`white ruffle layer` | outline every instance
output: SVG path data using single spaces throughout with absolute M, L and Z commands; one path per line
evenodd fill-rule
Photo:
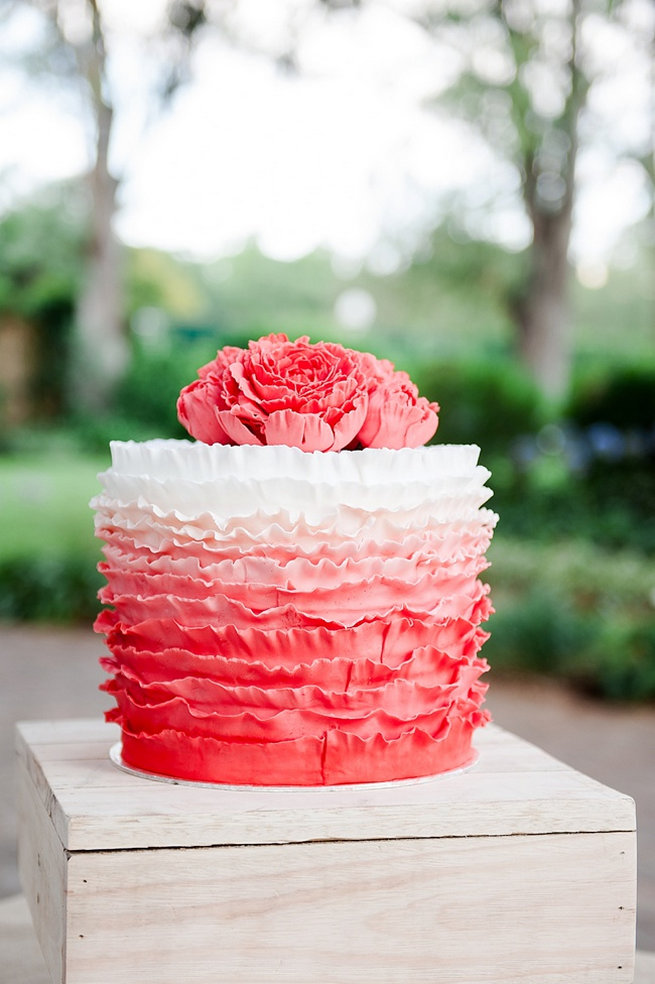
M 296 479 L 316 484 L 353 482 L 367 484 L 406 483 L 416 481 L 431 482 L 445 476 L 470 476 L 477 466 L 480 450 L 476 445 L 438 445 L 413 449 L 365 449 L 357 451 L 323 452 L 304 452 L 297 448 L 281 446 L 266 447 L 211 445 L 183 440 L 154 440 L 146 442 L 111 442 L 112 468 L 116 474 L 142 476 L 163 480 L 179 477 L 197 482 L 222 480 L 237 475 L 241 480 Z

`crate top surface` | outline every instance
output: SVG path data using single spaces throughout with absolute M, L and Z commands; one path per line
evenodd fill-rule
M 624 831 L 635 830 L 634 800 L 570 768 L 535 746 L 494 725 L 485 726 L 475 737 L 480 759 L 470 771 L 411 783 L 302 789 L 244 789 L 217 786 L 210 788 L 156 781 L 125 773 L 110 760 L 109 751 L 119 738 L 118 727 L 96 720 L 27 722 L 17 725 L 18 766 L 34 785 L 51 818 L 63 848 L 71 851 L 298 843 L 325 840 L 360 840 Z

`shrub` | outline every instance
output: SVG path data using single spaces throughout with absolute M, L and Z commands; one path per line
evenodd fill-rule
M 581 547 L 587 541 L 607 549 L 632 550 L 648 555 L 655 551 L 655 526 L 652 522 L 655 506 L 651 479 L 641 472 L 632 475 L 628 467 L 612 475 L 606 473 L 595 485 L 584 476 L 571 476 L 554 487 L 540 487 L 527 476 L 512 472 L 510 468 L 497 467 L 497 461 L 488 462 L 493 474 L 490 484 L 495 491 L 490 506 L 500 514 L 503 533 L 514 537 L 524 537 L 534 543 L 536 549 L 540 543 L 571 538 Z
M 197 368 L 211 359 L 216 353 L 216 342 L 204 341 L 176 348 L 167 346 L 151 350 L 136 343 L 128 371 L 118 387 L 114 403 L 116 416 L 125 420 L 130 420 L 159 430 L 162 437 L 180 437 L 186 435 L 177 420 L 176 403 L 181 389 L 196 378 Z
M 99 610 L 97 593 L 103 582 L 103 578 L 95 568 L 95 563 L 87 556 L 41 556 L 18 557 L 0 562 L 0 618 L 21 621 L 46 621 L 64 623 L 76 622 L 90 624 Z
M 651 522 L 655 509 L 655 364 L 620 368 L 577 383 L 568 406 L 568 416 L 572 425 L 578 429 L 579 439 L 586 448 L 586 462 L 581 475 L 581 484 L 586 504 L 591 514 L 612 517 L 618 536 L 630 535 L 630 526 L 639 539 L 645 537 L 645 549 L 655 549 L 655 534 Z
M 176 404 L 181 389 L 196 378 L 197 368 L 212 358 L 216 351 L 216 341 L 206 339 L 177 346 L 164 345 L 151 349 L 136 342 L 129 368 L 117 388 L 110 413 L 69 418 L 69 426 L 82 450 L 97 452 L 106 451 L 111 440 L 130 440 L 143 441 L 156 438 L 184 438 L 189 436 L 177 419 Z
M 655 621 L 651 618 L 636 621 L 620 620 L 610 623 L 599 636 L 586 661 L 579 669 L 575 677 L 588 689 L 610 699 L 639 700 L 653 700 L 655 696 Z
M 575 380 L 566 410 L 567 419 L 583 429 L 599 422 L 612 425 L 622 431 L 645 429 L 655 424 L 655 365 L 623 366 L 589 377 L 581 377 Z
M 537 430 L 543 421 L 542 406 L 538 391 L 527 375 L 511 362 L 498 359 L 483 363 L 467 362 L 431 365 L 417 368 L 412 374 L 421 394 L 439 403 L 441 407 L 439 428 L 435 440 L 441 443 L 476 443 L 484 449 L 485 455 L 506 454 L 512 442 L 519 436 Z
M 611 699 L 655 699 L 655 621 L 653 614 L 655 579 L 650 561 L 636 553 L 608 551 L 584 542 L 540 544 L 505 539 L 496 537 L 489 554 L 494 563 L 488 575 L 497 612 L 489 622 L 491 637 L 483 650 L 493 667 L 514 670 L 521 669 L 555 675 L 587 690 Z
M 567 666 L 572 654 L 585 650 L 593 639 L 594 632 L 592 624 L 574 608 L 571 602 L 540 585 L 535 585 L 523 596 L 505 603 L 499 612 L 492 616 L 489 625 L 491 636 L 485 647 L 485 655 L 493 665 L 508 669 L 520 669 L 553 675 L 567 675 Z

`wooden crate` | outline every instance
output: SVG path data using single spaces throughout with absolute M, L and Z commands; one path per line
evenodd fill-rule
M 126 774 L 112 765 L 107 752 L 118 736 L 114 726 L 95 721 L 23 723 L 18 730 L 20 805 L 19 864 L 24 889 L 52 981 L 68 984 L 264 984 L 345 984 L 367 982 L 378 984 L 606 984 L 633 980 L 636 870 L 634 805 L 631 799 L 578 773 L 529 744 L 493 725 L 479 732 L 480 761 L 470 772 L 429 781 L 378 787 L 295 790 L 235 790 L 160 783 Z

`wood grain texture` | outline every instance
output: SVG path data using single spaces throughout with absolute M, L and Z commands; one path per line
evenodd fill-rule
M 23 895 L 0 899 L 0 950 L 4 975 L 0 979 L 7 984 L 50 984 L 50 978 L 47 972 L 32 925 L 30 913 Z M 652 984 L 655 980 L 655 953 L 637 950 L 634 974 L 634 984 Z
M 480 760 L 470 772 L 416 783 L 359 788 L 270 789 L 198 788 L 154 781 L 124 774 L 109 761 L 108 749 L 118 736 L 115 727 L 95 721 L 19 725 L 18 756 L 43 798 L 55 792 L 51 818 L 63 845 L 70 851 L 276 843 L 296 843 L 319 840 L 361 840 L 387 838 L 445 837 L 616 831 L 635 830 L 634 801 L 570 769 L 537 748 L 492 725 L 479 732 Z
M 71 858 L 68 894 L 69 938 L 67 984 L 131 984 L 220 983 L 225 984 L 338 984 L 421 984 L 606 984 L 632 981 L 634 938 L 634 857 L 631 834 L 617 833 L 354 843 L 350 842 L 131 852 L 119 874 L 115 853 L 77 854 Z
M 108 749 L 117 736 L 113 726 L 80 721 L 22 725 L 17 738 L 21 795 L 21 874 L 46 962 L 55 984 L 217 984 L 519 984 L 629 984 L 633 978 L 636 866 L 633 800 L 585 777 L 507 732 L 491 727 L 480 734 L 480 763 L 470 772 L 433 781 L 380 787 L 295 790 L 241 790 L 164 784 L 128 775 L 109 762 Z

